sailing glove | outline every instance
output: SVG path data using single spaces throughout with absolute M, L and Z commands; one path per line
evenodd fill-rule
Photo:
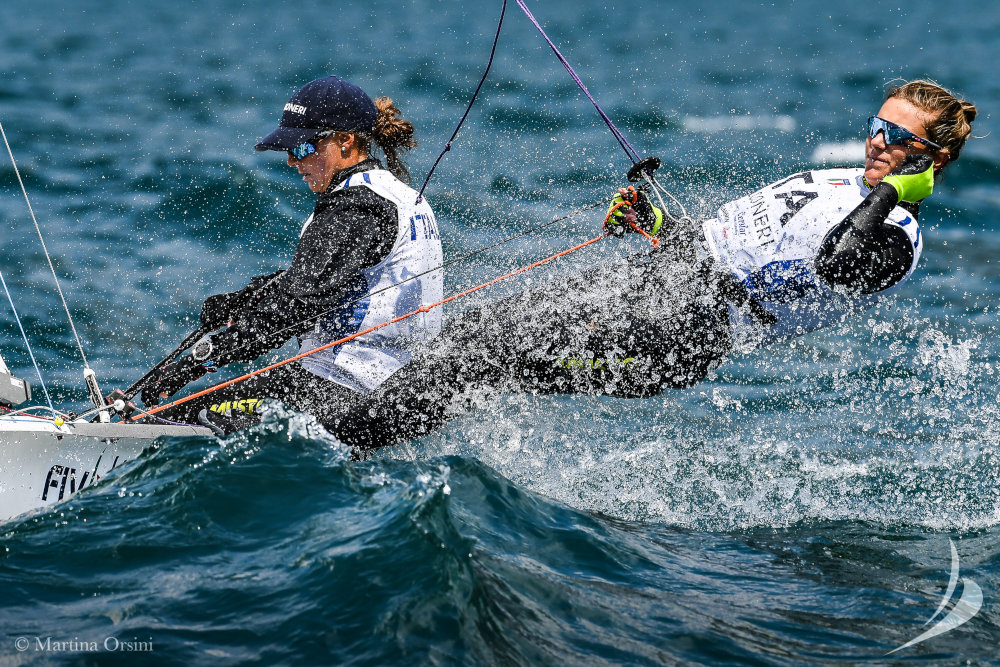
M 663 220 L 662 210 L 652 204 L 646 194 L 630 186 L 619 191 L 612 201 L 605 221 L 606 227 L 613 235 L 620 236 L 625 233 L 638 231 L 636 227 L 654 238 L 659 233 Z
M 204 341 L 195 346 L 194 353 L 184 355 L 179 359 L 164 366 L 143 388 L 140 396 L 143 403 L 147 408 L 157 405 L 161 399 L 167 399 L 190 383 L 215 370 L 213 362 L 201 357 L 199 348 L 204 345 Z M 209 343 L 209 353 L 211 348 Z
M 228 324 L 236 315 L 240 311 L 253 303 L 255 298 L 270 281 L 283 272 L 279 271 L 273 274 L 254 277 L 248 286 L 235 292 L 213 295 L 206 299 L 201 309 L 201 321 L 204 326 L 210 329 L 218 329 Z
M 256 290 L 246 293 L 252 288 L 248 287 L 235 292 L 213 295 L 205 299 L 201 312 L 201 318 L 202 325 L 210 329 L 218 329 L 228 324 L 249 299 Z
M 899 201 L 918 202 L 932 194 L 934 182 L 933 159 L 928 155 L 920 153 L 914 153 L 908 155 L 898 168 L 882 179 L 882 182 L 891 185 L 896 190 Z

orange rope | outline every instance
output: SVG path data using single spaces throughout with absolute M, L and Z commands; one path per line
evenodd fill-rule
M 411 312 L 303 353 L 282 361 L 221 383 L 164 405 L 156 407 L 130 418 L 135 421 L 216 391 L 316 353 L 341 344 L 417 314 L 422 313 L 521 273 L 547 263 L 553 260 L 597 242 L 609 234 L 604 233 L 592 239 L 484 283 L 453 295 L 430 305 L 423 306 Z
M 603 228 L 605 233 L 609 233 L 609 224 L 611 219 L 618 210 L 624 208 L 628 208 L 637 203 L 638 194 L 634 187 L 629 186 L 627 190 L 631 197 L 631 201 L 625 200 L 623 196 L 619 193 L 621 200 L 613 205 L 609 210 L 603 222 Z M 637 229 L 634 224 L 632 226 Z
M 633 207 L 637 202 L 638 198 L 638 193 L 633 186 L 628 186 L 626 195 L 631 195 L 631 201 L 626 200 L 620 193 L 622 199 L 610 208 L 604 220 L 603 227 L 605 233 L 610 233 L 609 223 L 616 212 L 620 209 Z M 628 222 L 629 226 L 634 230 L 646 238 L 651 242 L 653 248 L 659 248 L 659 240 L 642 229 L 634 222 Z
M 637 232 L 648 239 L 650 241 L 653 248 L 659 248 L 659 239 L 650 235 L 644 230 L 637 226 L 634 222 L 629 222 L 630 226 Z

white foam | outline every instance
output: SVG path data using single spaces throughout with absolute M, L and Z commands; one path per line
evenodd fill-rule
M 732 115 L 706 118 L 687 116 L 682 121 L 685 130 L 692 132 L 701 132 L 712 133 L 730 130 L 779 130 L 785 132 L 790 132 L 795 130 L 797 126 L 795 119 L 786 115 L 764 116 L 741 116 Z
M 864 161 L 864 143 L 857 141 L 835 143 L 829 142 L 820 143 L 813 151 L 810 161 L 815 164 L 846 165 L 856 165 Z

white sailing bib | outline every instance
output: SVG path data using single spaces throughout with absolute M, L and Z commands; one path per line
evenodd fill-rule
M 314 329 L 301 337 L 301 351 L 306 352 L 349 335 L 386 322 L 441 300 L 443 296 L 443 254 L 436 219 L 425 198 L 417 205 L 417 192 L 394 177 L 390 172 L 380 169 L 354 174 L 337 187 L 366 187 L 397 206 L 398 226 L 395 244 L 386 259 L 377 265 L 362 271 L 341 300 L 341 306 L 325 317 Z M 437 308 L 407 318 L 305 358 L 301 362 L 304 368 L 322 377 L 361 392 L 370 392 L 409 361 L 415 344 L 428 341 L 440 332 L 442 324 L 441 310 Z
M 730 321 L 735 345 L 746 349 L 790 338 L 842 320 L 848 315 L 873 306 L 879 298 L 894 291 L 912 274 L 922 250 L 922 240 L 916 218 L 898 205 L 889 214 L 887 222 L 898 225 L 906 232 L 914 248 L 913 261 L 904 278 L 891 288 L 872 295 L 848 294 L 835 291 L 822 282 L 815 273 L 815 260 L 821 243 L 830 230 L 843 220 L 870 192 L 863 180 L 863 170 L 858 167 L 801 172 L 771 184 L 747 196 L 722 206 L 716 218 L 704 222 L 705 237 L 715 258 L 730 271 L 735 279 L 745 285 L 752 296 L 777 318 L 777 324 L 764 329 L 754 324 L 747 314 L 730 305 Z

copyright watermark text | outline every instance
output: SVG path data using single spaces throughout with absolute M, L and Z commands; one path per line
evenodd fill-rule
M 70 639 L 61 639 L 48 636 L 21 636 L 14 639 L 14 647 L 19 652 L 83 653 L 146 652 L 152 652 L 154 648 L 152 638 L 142 639 L 134 637 L 125 639 L 115 636 L 109 636 L 99 640 L 84 640 L 77 637 Z

